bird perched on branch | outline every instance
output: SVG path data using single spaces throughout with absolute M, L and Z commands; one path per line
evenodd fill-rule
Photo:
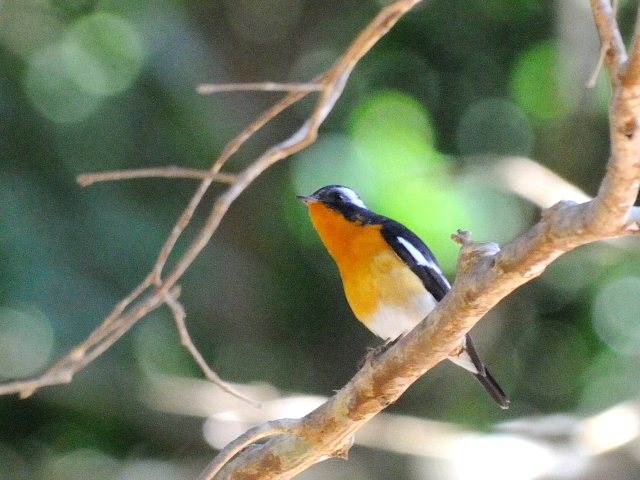
M 308 206 L 311 219 L 320 237 L 338 266 L 347 299 L 356 317 L 373 333 L 386 340 L 394 340 L 412 329 L 427 316 L 451 288 L 432 252 L 418 236 L 398 222 L 369 210 L 357 194 L 349 188 L 337 185 L 332 185 L 321 188 L 311 195 L 296 197 Z M 473 373 L 499 406 L 506 409 L 509 405 L 508 398 L 482 362 L 470 337 L 466 335 L 461 342 L 460 348 L 448 358 L 455 363 Z

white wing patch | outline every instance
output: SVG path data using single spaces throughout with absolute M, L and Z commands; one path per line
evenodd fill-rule
M 436 263 L 428 259 L 415 247 L 408 241 L 402 237 L 397 237 L 397 240 L 403 245 L 416 261 L 418 265 L 426 266 L 434 270 L 443 276 L 443 273 L 439 267 Z

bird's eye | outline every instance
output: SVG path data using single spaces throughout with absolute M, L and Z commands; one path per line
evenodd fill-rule
M 333 200 L 337 201 L 341 201 L 344 200 L 344 195 L 339 192 L 333 192 L 332 197 L 333 195 Z

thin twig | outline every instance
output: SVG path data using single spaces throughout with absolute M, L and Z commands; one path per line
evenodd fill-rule
M 127 313 L 119 315 L 116 319 L 109 317 L 80 344 L 73 349 L 41 375 L 37 377 L 27 379 L 12 381 L 0 384 L 0 395 L 14 393 L 18 393 L 22 399 L 31 395 L 38 389 L 45 386 L 71 382 L 74 374 L 83 368 L 106 350 L 135 324 L 138 319 L 163 305 L 163 299 L 151 293 L 146 299 L 138 301 L 135 308 Z M 124 301 L 117 306 L 121 307 Z
M 169 293 L 164 295 L 164 300 L 171 310 L 179 333 L 182 345 L 188 350 L 205 375 L 208 380 L 217 385 L 224 391 L 236 397 L 257 408 L 262 408 L 261 403 L 250 398 L 240 392 L 225 382 L 209 367 L 204 359 L 193 343 L 188 332 L 185 322 L 186 314 L 184 309 L 175 297 Z
M 610 47 L 608 43 L 606 44 L 603 43 L 600 48 L 599 57 L 593 72 L 586 85 L 589 88 L 593 88 L 596 86 L 597 80 L 604 64 L 606 54 L 609 48 Z
M 310 92 L 296 92 L 288 95 L 269 109 L 231 141 L 226 146 L 210 170 L 213 174 L 217 174 L 224 165 L 235 152 L 256 132 L 285 109 L 307 95 Z M 163 269 L 170 254 L 182 233 L 191 219 L 202 198 L 208 189 L 211 183 L 211 178 L 205 178 L 192 197 L 187 206 L 177 221 L 159 254 L 156 262 L 153 268 L 153 274 L 159 283 Z
M 608 40 L 602 42 L 597 63 L 591 76 L 586 85 L 589 89 L 595 87 L 599 75 L 604 63 L 606 55 L 612 43 Z M 618 0 L 613 0 L 612 5 L 612 10 L 614 18 L 617 16 L 618 6 Z
M 113 181 L 117 181 L 129 179 L 146 178 L 152 177 L 209 179 L 223 183 L 233 183 L 235 180 L 235 175 L 222 173 L 213 173 L 208 170 L 203 170 L 172 166 L 129 170 L 121 170 L 82 174 L 77 177 L 77 182 L 83 186 L 89 186 L 96 182 Z
M 196 89 L 199 94 L 210 94 L 224 92 L 253 91 L 266 91 L 307 92 L 320 91 L 324 89 L 323 85 L 312 83 L 284 83 L 265 82 L 261 83 L 238 83 L 216 84 L 200 84 Z
M 610 79 L 614 84 L 618 83 L 618 76 L 620 69 L 627 63 L 627 55 L 623 40 L 618 27 L 614 9 L 609 0 L 590 0 L 593 14 L 600 38 L 601 45 L 605 47 L 603 58 L 608 67 Z

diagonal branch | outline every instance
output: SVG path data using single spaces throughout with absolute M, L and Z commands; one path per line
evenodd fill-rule
M 592 0 L 595 21 L 600 35 L 602 45 L 610 45 L 607 61 L 612 92 L 610 107 L 610 129 L 611 155 L 607 167 L 607 174 L 601 184 L 598 195 L 591 204 L 589 213 L 591 226 L 596 233 L 604 229 L 612 232 L 625 224 L 627 213 L 636 200 L 640 183 L 638 179 L 640 172 L 640 135 L 638 135 L 638 111 L 640 111 L 640 56 L 639 25 L 636 25 L 631 59 L 627 57 L 610 3 L 604 0 Z

